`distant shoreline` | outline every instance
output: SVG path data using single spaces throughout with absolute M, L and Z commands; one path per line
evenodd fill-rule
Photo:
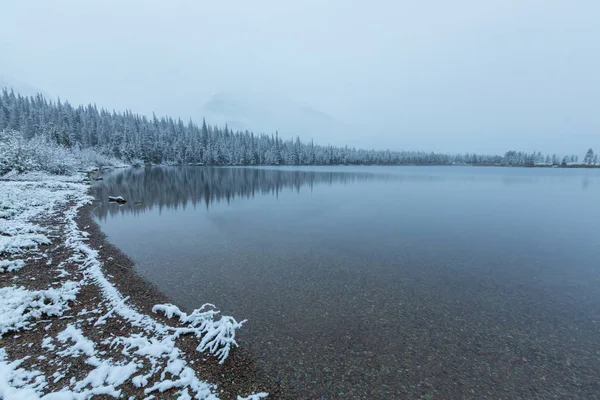
M 581 164 L 573 165 L 518 165 L 490 164 L 262 164 L 258 165 L 254 164 L 197 164 L 193 163 L 187 164 L 158 164 L 149 163 L 141 165 L 132 165 L 131 168 L 137 168 L 154 166 L 159 167 L 188 167 L 192 166 L 201 167 L 250 167 L 254 168 L 267 167 L 283 167 L 287 168 L 292 167 L 363 167 L 367 166 L 382 167 L 491 167 L 514 168 L 544 168 L 567 169 L 599 169 L 600 165 L 585 165 Z

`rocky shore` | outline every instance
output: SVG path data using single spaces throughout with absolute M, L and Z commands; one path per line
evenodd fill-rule
M 82 176 L 54 177 L 41 174 L 31 174 L 0 181 L 0 397 L 7 399 L 82 399 L 99 396 L 110 398 L 245 399 L 284 398 L 278 386 L 254 366 L 251 358 L 235 343 L 235 333 L 244 323 L 223 315 L 209 305 L 187 313 L 170 304 L 169 300 L 135 273 L 132 261 L 108 242 L 90 216 L 94 205 Z

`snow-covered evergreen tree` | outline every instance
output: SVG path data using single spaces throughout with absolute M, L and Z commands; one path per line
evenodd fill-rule
M 427 152 L 358 149 L 346 146 L 340 147 L 304 142 L 299 138 L 283 140 L 277 131 L 273 134 L 232 131 L 229 127 L 210 126 L 204 119 L 199 127 L 192 120 L 187 123 L 168 117 L 159 118 L 154 115 L 150 118 L 134 114 L 130 111 L 120 112 L 99 109 L 94 105 L 74 107 L 67 102 L 46 100 L 43 96 L 25 97 L 4 89 L 0 95 L 0 130 L 20 131 L 24 139 L 43 138 L 65 148 L 91 149 L 110 158 L 117 158 L 130 163 L 227 165 L 328 165 L 332 164 L 363 165 L 367 164 L 392 165 L 528 165 L 550 164 L 558 165 L 561 159 L 556 155 L 550 156 L 537 153 L 510 151 L 503 156 L 479 154 L 446 154 Z M 590 156 L 586 155 L 585 163 L 590 165 L 597 162 L 592 151 Z M 571 163 L 577 158 L 571 157 Z

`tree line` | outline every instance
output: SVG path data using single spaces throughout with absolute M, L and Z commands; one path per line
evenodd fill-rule
M 122 112 L 110 111 L 92 104 L 75 107 L 66 101 L 50 100 L 39 94 L 35 96 L 23 96 L 5 88 L 0 95 L 0 130 L 19 130 L 26 139 L 41 137 L 66 148 L 91 149 L 107 157 L 114 158 L 133 164 L 153 163 L 158 164 L 183 165 L 197 164 L 206 165 L 439 165 L 509 165 L 522 166 L 579 164 L 578 155 L 561 156 L 517 151 L 510 151 L 503 155 L 467 154 L 449 154 L 415 151 L 369 150 L 316 144 L 312 141 L 303 143 L 300 138 L 284 140 L 277 134 L 255 133 L 247 131 L 233 131 L 226 125 L 222 127 L 210 125 L 204 121 L 199 125 L 191 121 L 185 123 L 180 119 L 153 116 L 149 118 L 129 111 Z M 583 160 L 586 165 L 598 165 L 598 156 L 590 149 Z

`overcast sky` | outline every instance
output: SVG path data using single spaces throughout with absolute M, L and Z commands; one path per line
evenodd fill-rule
M 76 104 L 93 102 L 111 109 L 130 109 L 136 112 L 200 118 L 202 106 L 217 92 L 240 92 L 259 97 L 287 98 L 320 110 L 348 126 L 347 143 L 379 148 L 449 151 L 503 152 L 511 148 L 583 154 L 588 147 L 600 147 L 600 0 L 492 0 L 352 1 L 344 0 L 260 1 L 54 1 L 0 0 L 0 73 L 19 80 Z M 332 140 L 325 131 L 314 139 L 324 143 Z

